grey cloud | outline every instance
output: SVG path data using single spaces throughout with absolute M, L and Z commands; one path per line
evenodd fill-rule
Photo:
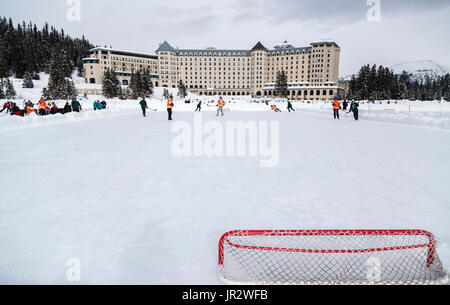
M 270 0 L 241 0 L 239 3 L 239 9 L 235 12 L 234 21 L 245 21 L 255 19 L 268 22 L 277 23 L 295 22 L 300 23 L 318 22 L 328 24 L 333 27 L 358 22 L 365 19 L 369 7 L 366 0 L 320 0 L 316 1 L 308 0 L 280 0 L 276 1 Z M 450 6 L 450 1 L 446 0 L 381 0 L 381 10 L 383 18 L 390 18 L 398 16 L 402 16 L 409 13 L 442 9 Z

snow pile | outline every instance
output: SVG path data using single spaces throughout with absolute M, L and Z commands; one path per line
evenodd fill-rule
M 396 105 L 391 101 L 379 101 L 374 104 L 360 101 L 359 114 L 360 112 L 360 120 L 365 120 L 383 122 L 388 123 L 410 125 L 431 128 L 450 130 L 450 103 L 440 102 L 423 102 L 399 101 Z M 300 110 L 304 110 L 328 116 L 331 116 L 331 106 L 329 102 L 312 102 L 311 104 L 303 103 L 294 103 L 295 107 Z M 341 119 L 352 119 L 353 114 L 347 114 L 341 111 Z
M 0 115 L 0 131 L 9 131 L 19 129 L 35 127 L 42 126 L 52 125 L 97 119 L 122 115 L 127 113 L 116 109 L 106 109 L 108 110 L 96 111 L 91 110 L 89 111 L 83 111 L 79 113 L 74 112 L 70 113 L 63 114 L 59 114 L 44 116 L 39 116 L 35 114 L 32 114 L 28 116 L 22 117 L 6 115 Z

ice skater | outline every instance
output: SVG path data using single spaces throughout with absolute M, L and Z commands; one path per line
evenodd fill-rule
M 172 117 L 172 113 L 174 105 L 173 101 L 173 97 L 169 97 L 168 101 L 167 102 L 168 119 L 169 121 L 173 120 Z
M 360 106 L 358 102 L 352 102 L 351 104 L 349 113 L 352 112 L 353 112 L 354 119 L 357 121 L 359 120 L 359 106 Z
M 201 112 L 202 101 L 199 101 L 198 105 L 197 103 L 197 107 L 195 111 L 196 113 L 197 111 Z
M 218 118 L 219 114 L 220 112 L 222 117 L 223 115 L 224 117 L 224 113 L 223 109 L 225 105 L 225 101 L 224 101 L 221 96 L 218 102 L 218 108 L 216 117 L 217 116 Z
M 272 105 L 271 108 L 274 112 L 281 112 L 281 110 L 277 108 L 277 106 L 276 105 Z
M 144 117 L 146 117 L 146 111 L 148 108 L 147 101 L 146 103 L 145 97 L 140 103 L 140 104 L 142 111 Z
M 337 100 L 336 100 L 332 103 L 334 115 L 334 119 L 340 119 L 339 114 L 339 110 L 341 109 L 341 105 L 339 101 Z
M 291 110 L 295 112 L 297 111 L 293 108 L 291 101 L 288 101 L 288 105 L 287 108 L 288 112 L 291 112 Z
M 348 102 L 345 100 L 344 99 L 343 106 L 343 111 L 346 112 L 348 107 Z

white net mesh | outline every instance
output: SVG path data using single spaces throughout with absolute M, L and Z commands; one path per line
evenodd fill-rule
M 386 230 L 382 231 L 340 230 L 331 231 L 236 231 L 225 234 L 220 241 L 219 250 L 219 272 L 221 277 L 226 283 L 235 284 L 379 284 L 440 284 L 446 281 L 447 275 L 436 253 L 436 240 L 432 234 L 422 230 Z

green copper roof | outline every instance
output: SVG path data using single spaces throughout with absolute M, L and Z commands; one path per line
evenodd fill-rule
M 267 48 L 264 47 L 261 42 L 259 42 L 252 48 L 251 52 L 258 51 L 263 51 L 267 52 Z
M 200 49 L 185 49 L 181 50 L 176 50 L 177 55 L 183 56 L 250 56 L 250 51 L 248 50 L 232 50 Z
M 175 51 L 175 49 L 166 41 L 164 41 L 164 43 L 160 45 L 160 46 L 156 51 L 156 52 L 163 51 Z

